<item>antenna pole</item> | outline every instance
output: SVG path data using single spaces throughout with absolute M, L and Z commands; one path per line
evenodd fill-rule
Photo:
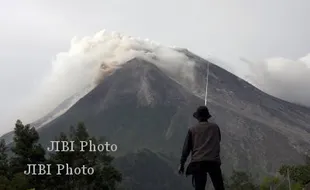
M 291 170 L 287 169 L 287 175 L 289 186 L 289 190 L 291 190 L 291 184 L 290 175 L 290 171 Z
M 205 106 L 207 106 L 207 98 L 208 90 L 209 76 L 209 68 L 210 62 L 208 62 L 207 69 L 206 85 L 205 94 Z

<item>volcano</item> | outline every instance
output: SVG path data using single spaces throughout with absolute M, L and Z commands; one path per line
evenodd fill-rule
M 90 134 L 97 136 L 105 136 L 110 142 L 118 145 L 118 157 L 129 155 L 134 151 L 147 148 L 156 154 L 165 155 L 170 159 L 162 159 L 170 166 L 176 166 L 181 153 L 181 148 L 188 128 L 196 122 L 191 115 L 197 107 L 204 104 L 205 82 L 209 63 L 209 70 L 208 106 L 212 116 L 212 120 L 219 124 L 222 132 L 222 152 L 223 168 L 226 174 L 235 169 L 249 170 L 254 174 L 262 175 L 274 173 L 282 164 L 297 164 L 303 162 L 310 146 L 310 109 L 302 106 L 287 102 L 264 93 L 247 82 L 218 66 L 184 49 L 176 50 L 195 63 L 189 72 L 192 77 L 186 78 L 178 72 L 171 73 L 149 60 L 139 57 L 131 58 L 107 76 L 94 88 L 79 100 L 64 113 L 38 129 L 42 143 L 46 145 L 62 132 L 69 132 L 69 127 L 81 121 L 85 123 Z
M 190 83 L 177 74 L 171 75 L 156 65 L 142 58 L 132 58 L 121 67 L 108 76 L 90 92 L 78 101 L 65 113 L 39 129 L 42 139 L 49 141 L 62 131 L 68 132 L 70 126 L 80 121 L 85 123 L 90 133 L 96 135 L 103 135 L 111 141 L 119 145 L 119 152 L 123 153 L 142 148 L 147 148 L 154 151 L 179 156 L 181 146 L 188 127 L 196 122 L 191 116 L 197 106 L 205 104 L 203 98 L 208 64 L 210 64 L 208 99 L 208 105 L 213 116 L 213 120 L 218 123 L 221 128 L 223 137 L 223 146 L 222 151 L 224 162 L 227 168 L 239 168 L 269 172 L 275 171 L 281 164 L 301 162 L 305 153 L 310 144 L 310 112 L 308 108 L 289 103 L 268 95 L 248 83 L 225 70 L 201 58 L 186 50 L 179 50 L 195 63 L 193 73 L 195 83 Z

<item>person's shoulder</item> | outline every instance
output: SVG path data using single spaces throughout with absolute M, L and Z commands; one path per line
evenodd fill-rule
M 219 129 L 219 127 L 216 123 L 212 122 L 204 122 L 202 123 L 197 123 L 193 125 L 189 128 L 189 131 L 194 131 L 199 130 L 203 128 L 207 129 L 208 128 L 215 128 Z
M 210 122 L 208 123 L 210 127 L 219 128 L 219 127 L 216 123 L 212 122 Z
M 198 123 L 196 124 L 191 125 L 188 129 L 190 131 L 198 127 L 200 125 Z
M 201 127 L 201 124 L 199 123 L 197 123 L 192 125 L 188 128 L 189 133 L 190 132 L 191 132 L 195 131 Z

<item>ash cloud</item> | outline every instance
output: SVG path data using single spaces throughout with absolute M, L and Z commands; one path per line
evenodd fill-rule
M 261 62 L 251 62 L 247 61 L 251 70 L 251 75 L 246 77 L 248 81 L 252 83 L 259 88 L 267 93 L 285 100 L 291 102 L 303 105 L 310 107 L 310 54 L 309 54 L 297 60 L 292 60 L 280 57 L 267 59 Z
M 48 76 L 43 81 L 38 89 L 27 102 L 27 105 L 23 106 L 28 109 L 22 109 L 23 121 L 31 122 L 43 116 L 48 113 L 66 99 L 73 95 L 82 91 L 89 91 L 105 78 L 108 75 L 131 59 L 137 57 L 143 58 L 157 65 L 158 67 L 171 74 L 180 74 L 189 79 L 193 79 L 191 70 L 194 63 L 187 59 L 189 58 L 172 47 L 167 47 L 155 42 L 124 35 L 114 32 L 108 32 L 104 30 L 92 36 L 85 37 L 80 40 L 76 37 L 72 39 L 69 50 L 58 54 L 52 62 L 52 69 Z

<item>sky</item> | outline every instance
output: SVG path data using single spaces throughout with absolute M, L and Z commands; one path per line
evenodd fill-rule
M 240 0 L 193 0 L 189 1 L 181 0 L 159 0 L 155 1 L 143 0 L 90 0 L 86 1 L 72 0 L 27 0 L 11 0 L 1 2 L 0 13 L 0 85 L 1 89 L 0 98 L 0 134 L 13 128 L 14 120 L 24 117 L 16 111 L 33 95 L 45 76 L 49 74 L 53 68 L 52 62 L 58 53 L 68 51 L 70 47 L 70 41 L 75 36 L 81 37 L 94 34 L 104 29 L 142 38 L 147 38 L 171 46 L 183 47 L 203 57 L 211 54 L 233 72 L 244 78 L 248 77 L 252 81 L 271 94 L 294 102 L 310 105 L 310 88 L 306 88 L 309 82 L 310 52 L 310 0 L 262 0 L 258 1 Z

